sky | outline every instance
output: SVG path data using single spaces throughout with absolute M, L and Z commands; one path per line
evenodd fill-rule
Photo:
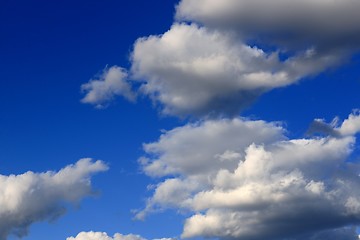
M 0 240 L 37 240 L 41 239 L 66 240 L 226 239 L 313 240 L 337 239 L 348 240 L 359 239 L 360 219 L 360 152 L 358 140 L 360 129 L 360 44 L 360 2 L 353 0 L 294 1 L 288 0 L 176 0 L 90 1 L 0 0 Z

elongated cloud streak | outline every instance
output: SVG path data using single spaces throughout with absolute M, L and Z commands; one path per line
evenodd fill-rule
M 131 234 L 124 235 L 119 233 L 114 234 L 114 236 L 113 237 L 107 236 L 109 235 L 105 232 L 98 232 L 91 231 L 87 232 L 81 232 L 75 237 L 69 237 L 65 240 L 147 240 L 139 235 Z M 161 238 L 159 239 L 152 239 L 155 240 L 176 240 L 173 238 Z

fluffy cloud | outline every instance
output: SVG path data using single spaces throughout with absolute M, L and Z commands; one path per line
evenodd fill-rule
M 153 196 L 148 199 L 146 208 L 138 213 L 137 218 L 143 218 L 150 212 L 165 208 L 179 208 L 194 213 L 186 220 L 182 237 L 194 237 L 198 236 L 245 239 L 329 239 L 324 236 L 340 234 L 346 239 L 355 239 L 354 231 L 344 226 L 360 224 L 360 191 L 357 190 L 360 183 L 358 168 L 347 160 L 353 149 L 356 142 L 355 134 L 359 131 L 360 117 L 356 111 L 338 127 L 334 125 L 333 129 L 337 135 L 299 139 L 288 139 L 282 134 L 286 131 L 278 124 L 246 120 L 237 118 L 232 120 L 210 120 L 178 128 L 163 134 L 157 142 L 144 145 L 147 156 L 140 159 L 145 173 L 151 176 L 161 176 L 162 180 L 155 186 Z
M 232 168 L 236 166 L 238 158 L 244 154 L 244 149 L 252 143 L 260 144 L 267 143 L 284 139 L 282 127 L 275 123 L 267 123 L 263 121 L 249 121 L 239 118 L 234 119 L 212 120 L 191 124 L 176 128 L 163 134 L 157 142 L 145 144 L 144 149 L 149 155 L 140 159 L 145 173 L 151 176 L 163 176 L 173 174 L 198 175 L 207 175 L 211 174 L 224 167 Z M 158 156 L 158 158 L 151 158 L 154 156 Z
M 69 237 L 65 240 L 145 240 L 147 239 L 140 237 L 142 236 L 132 234 L 124 235 L 117 233 L 112 237 L 108 236 L 108 234 L 104 232 L 95 232 L 92 231 L 88 232 L 83 232 L 79 233 L 76 237 Z
M 90 178 L 92 174 L 107 170 L 107 166 L 103 162 L 99 161 L 94 162 L 90 159 L 81 159 L 75 164 L 66 167 L 57 172 L 50 171 L 42 173 L 27 172 L 20 175 L 12 175 L 8 176 L 0 175 L 0 240 L 6 240 L 9 234 L 14 234 L 20 237 L 26 235 L 30 225 L 35 222 L 47 220 L 53 220 L 66 213 L 66 203 L 76 204 L 83 198 L 92 194 Z
M 86 83 L 81 86 L 81 90 L 86 93 L 85 97 L 81 101 L 81 102 L 95 105 L 97 108 L 101 108 L 106 107 L 109 102 L 112 101 L 115 96 L 122 96 L 130 101 L 135 101 L 135 94 L 132 92 L 130 84 L 126 80 L 128 75 L 126 70 L 117 66 L 112 67 L 104 70 L 102 74 L 99 77 L 99 79 L 93 79 Z
M 230 32 L 213 30 L 195 25 L 175 24 L 169 31 L 160 36 L 152 36 L 140 39 L 135 44 L 132 59 L 132 70 L 133 78 L 142 80 L 141 92 L 151 97 L 154 101 L 162 104 L 164 113 L 176 115 L 189 115 L 224 114 L 235 114 L 251 103 L 261 94 L 271 89 L 289 85 L 304 77 L 317 73 L 334 64 L 339 60 L 337 55 L 327 54 L 318 54 L 315 49 L 310 48 L 284 61 L 279 60 L 278 52 L 266 53 L 257 47 L 250 47 Z

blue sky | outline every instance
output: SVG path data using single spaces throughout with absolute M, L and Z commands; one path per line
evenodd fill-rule
M 147 239 L 181 237 L 199 238 L 278 239 L 328 239 L 329 235 L 339 239 L 356 239 L 354 230 L 360 223 L 360 192 L 349 190 L 359 186 L 357 159 L 360 153 L 356 138 L 360 129 L 359 104 L 360 72 L 358 3 L 348 0 L 331 4 L 327 1 L 309 8 L 309 2 L 305 1 L 298 6 L 286 0 L 276 0 L 271 8 L 260 0 L 241 6 L 249 1 L 184 0 L 84 1 L 0 0 L 0 7 L 0 147 L 1 180 L 0 197 L 4 210 L 0 212 L 0 239 L 18 239 L 12 231 L 28 229 L 22 240 L 67 239 L 81 232 L 106 232 L 110 237 L 116 233 L 137 234 Z M 279 205 L 292 209 L 299 204 L 300 199 L 305 199 L 301 212 L 281 210 Z M 318 217 L 313 224 L 302 224 L 314 210 L 318 210 Z M 278 223 L 282 218 L 291 223 L 287 226 L 267 224 L 266 218 Z M 295 179 L 287 188 L 280 185 L 288 179 Z M 256 186 L 256 194 L 247 195 L 252 186 Z M 94 159 L 82 161 L 83 165 L 73 165 L 82 158 Z M 75 240 L 92 240 L 90 236 L 79 237 Z M 264 172 L 255 172 L 252 163 Z M 69 173 L 60 172 L 68 165 Z M 336 15 L 343 16 L 337 21 L 333 20 Z M 262 210 L 270 215 L 259 216 Z M 313 132 L 307 133 L 311 123 Z M 231 222 L 227 227 L 220 222 Z M 295 8 L 300 14 L 291 14 Z M 336 116 L 339 121 L 330 124 Z M 333 224 L 326 222 L 331 217 Z

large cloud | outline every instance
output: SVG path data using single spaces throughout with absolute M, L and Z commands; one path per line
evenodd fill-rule
M 78 203 L 81 199 L 92 194 L 90 178 L 92 174 L 107 170 L 107 166 L 103 162 L 99 161 L 94 162 L 90 159 L 81 159 L 74 165 L 70 165 L 57 172 L 50 171 L 42 173 L 27 172 L 20 175 L 12 175 L 8 176 L 0 175 L 0 240 L 6 240 L 9 234 L 14 234 L 20 237 L 26 235 L 30 225 L 35 222 L 47 220 L 53 220 L 64 214 L 68 203 L 74 204 Z
M 160 36 L 153 36 L 139 39 L 135 44 L 132 59 L 132 68 L 133 78 L 142 80 L 141 91 L 163 105 L 163 112 L 167 114 L 182 115 L 229 114 L 235 114 L 251 103 L 261 94 L 271 89 L 286 86 L 298 81 L 302 78 L 317 73 L 334 64 L 339 60 L 339 56 L 332 53 L 318 54 L 315 49 L 310 48 L 284 61 L 279 60 L 278 52 L 266 53 L 258 47 L 250 47 L 230 32 L 213 30 L 195 25 L 175 24 L 169 31 Z
M 158 142 L 145 145 L 147 156 L 140 160 L 146 174 L 153 176 L 165 176 L 162 181 L 155 186 L 153 196 L 148 199 L 146 208 L 138 213 L 137 217 L 142 218 L 152 211 L 165 208 L 178 208 L 192 212 L 192 216 L 186 220 L 182 237 L 206 236 L 211 237 L 246 239 L 324 239 L 331 234 L 344 234 L 354 237 L 354 232 L 342 227 L 360 223 L 360 183 L 358 167 L 347 161 L 356 142 L 355 134 L 359 131 L 360 116 L 355 112 L 338 127 L 333 128 L 339 134 L 327 136 L 302 139 L 286 139 L 283 135 L 284 129 L 275 124 L 241 119 L 206 121 L 197 125 L 187 125 L 163 134 Z

